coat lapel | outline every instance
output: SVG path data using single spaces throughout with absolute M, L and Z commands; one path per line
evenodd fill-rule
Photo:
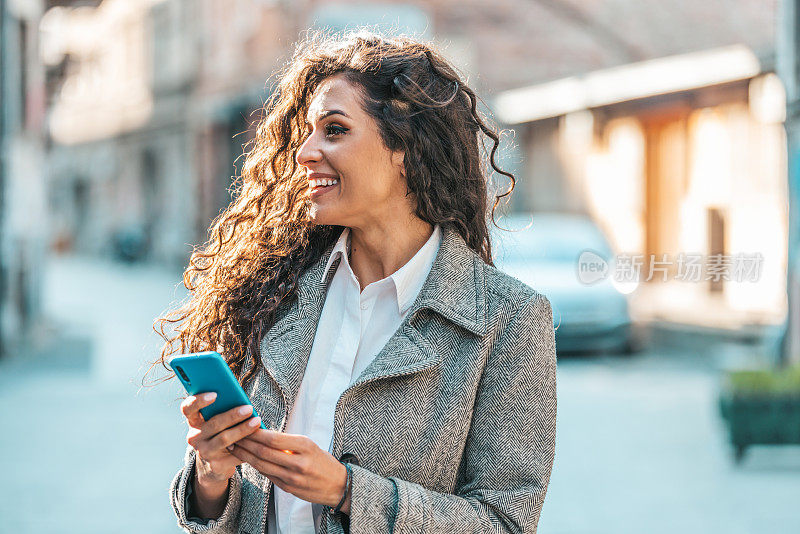
M 437 365 L 443 356 L 421 330 L 416 328 L 415 316 L 424 309 L 429 309 L 476 335 L 483 335 L 486 331 L 486 317 L 482 261 L 466 244 L 461 236 L 450 225 L 444 225 L 441 245 L 430 271 L 419 293 L 400 326 L 384 347 L 348 389 L 354 388 L 363 383 L 387 377 L 415 373 Z
M 442 228 L 442 242 L 430 271 L 423 286 L 399 328 L 348 390 L 362 383 L 388 377 L 418 372 L 438 364 L 441 357 L 421 331 L 414 327 L 414 318 L 420 310 L 429 309 L 478 336 L 486 333 L 485 291 L 482 261 L 466 244 L 464 240 L 452 226 L 445 224 Z M 316 263 L 301 275 L 298 286 L 298 296 L 264 337 L 261 346 L 261 355 L 264 366 L 277 383 L 287 403 L 287 413 L 291 412 L 311 351 L 317 326 L 324 304 L 327 288 L 340 259 L 335 261 L 328 273 L 322 272 L 333 249 L 332 243 Z
M 323 271 L 333 248 L 333 243 L 315 264 L 301 275 L 298 284 L 298 296 L 289 306 L 285 313 L 278 313 L 278 320 L 262 339 L 261 346 L 261 358 L 266 371 L 273 377 L 285 399 L 287 414 L 291 411 L 305 371 L 312 347 L 317 325 L 323 308 L 325 291 L 330 277 L 323 281 Z M 333 274 L 340 260 L 336 260 L 328 273 Z

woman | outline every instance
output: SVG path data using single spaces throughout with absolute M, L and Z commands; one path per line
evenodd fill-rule
M 204 421 L 198 410 L 214 401 L 210 394 L 187 397 L 180 407 L 190 427 L 185 465 L 172 482 L 171 499 L 180 526 L 188 532 L 310 533 L 535 532 L 553 464 L 556 408 L 556 363 L 552 314 L 549 299 L 492 266 L 486 170 L 479 153 L 480 132 L 492 138 L 491 167 L 512 179 L 508 194 L 513 190 L 513 176 L 498 169 L 493 159 L 499 139 L 478 114 L 476 97 L 440 55 L 425 44 L 406 38 L 389 39 L 364 31 L 338 39 L 313 35 L 300 44 L 258 129 L 236 199 L 214 224 L 206 250 L 194 254 L 183 280 L 194 296 L 176 318 L 161 319 L 162 336 L 166 322 L 181 322 L 162 353 L 161 364 L 173 353 L 214 349 L 223 354 L 270 430 L 259 429 L 259 419 L 233 409 Z

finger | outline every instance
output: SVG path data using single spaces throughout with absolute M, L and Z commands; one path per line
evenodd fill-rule
M 230 445 L 252 433 L 258 428 L 261 422 L 260 417 L 256 416 L 248 419 L 230 428 L 219 433 L 209 440 L 209 446 L 214 450 L 227 449 Z
M 194 428 L 200 428 L 205 421 L 199 410 L 213 403 L 216 399 L 216 392 L 206 392 L 206 393 L 190 396 L 185 399 L 181 405 L 181 411 L 186 418 L 189 425 Z
M 232 453 L 241 460 L 248 463 L 266 476 L 279 479 L 284 483 L 291 481 L 294 475 L 291 471 L 278 464 L 273 463 L 256 455 L 245 449 L 238 444 L 234 444 L 234 449 Z
M 186 440 L 187 444 L 191 446 L 197 451 L 202 438 L 201 434 L 201 430 L 191 427 L 187 433 Z
M 288 492 L 290 491 L 290 487 L 288 483 L 284 480 L 274 475 L 269 475 L 271 476 L 266 477 L 271 481 L 278 487 L 282 490 Z
M 298 434 L 287 434 L 279 431 L 267 430 L 259 430 L 246 438 L 260 445 L 264 445 L 269 447 L 283 451 L 289 454 L 306 453 L 311 451 L 312 446 L 316 446 L 311 439 L 304 435 Z
M 239 464 L 246 463 L 244 456 L 243 450 L 239 447 L 235 445 L 231 445 L 230 455 L 237 459 Z M 255 468 L 254 464 L 249 464 L 251 465 Z
M 268 445 L 266 445 L 262 442 L 252 438 L 256 433 L 245 437 L 238 441 L 237 444 L 245 448 L 252 453 L 260 456 L 267 457 L 271 454 L 276 453 L 280 453 L 280 455 L 276 454 L 272 457 L 276 460 L 282 455 L 291 455 L 296 453 L 294 451 L 286 449 L 276 449 Z
M 240 448 L 255 456 L 271 463 L 283 466 L 292 471 L 297 471 L 295 459 L 297 458 L 292 451 L 274 449 L 251 439 L 249 436 L 240 440 L 235 443 L 237 449 Z
M 308 452 L 312 441 L 307 436 L 300 434 L 289 434 L 275 430 L 262 430 L 253 434 L 249 438 L 262 444 L 277 449 L 298 452 Z
M 240 405 L 210 418 L 203 427 L 203 431 L 205 435 L 206 439 L 211 439 L 219 433 L 241 422 L 250 418 L 253 414 L 253 407 L 250 405 Z
M 216 392 L 206 392 L 204 393 L 200 393 L 186 397 L 181 404 L 181 410 L 183 415 L 187 416 L 197 412 L 201 409 L 213 403 L 216 399 Z

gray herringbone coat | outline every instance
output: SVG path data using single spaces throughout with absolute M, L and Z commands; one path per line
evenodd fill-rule
M 450 225 L 442 225 L 443 239 L 430 273 L 403 323 L 358 379 L 341 396 L 336 406 L 332 451 L 335 457 L 353 464 L 351 515 L 335 514 L 329 506 L 322 507 L 321 531 L 326 534 L 429 533 L 535 533 L 554 460 L 556 417 L 556 355 L 551 305 L 547 298 L 521 282 L 485 264 Z M 263 366 L 246 392 L 265 423 L 283 429 L 300 386 L 334 267 L 324 276 L 323 270 L 332 245 L 315 265 L 301 275 L 297 300 L 281 306 L 277 321 L 261 340 Z M 188 446 L 184 465 L 171 484 L 171 500 L 180 526 L 188 532 L 263 534 L 272 483 L 247 463 L 240 465 L 232 481 L 227 505 L 221 517 L 204 525 L 188 520 L 184 500 L 194 469 L 194 450 Z

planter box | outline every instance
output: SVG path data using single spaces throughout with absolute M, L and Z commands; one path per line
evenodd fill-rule
M 737 371 L 726 375 L 720 397 L 720 409 L 728 428 L 730 441 L 733 446 L 736 462 L 741 461 L 748 446 L 759 444 L 800 444 L 800 373 L 796 368 L 779 371 Z

